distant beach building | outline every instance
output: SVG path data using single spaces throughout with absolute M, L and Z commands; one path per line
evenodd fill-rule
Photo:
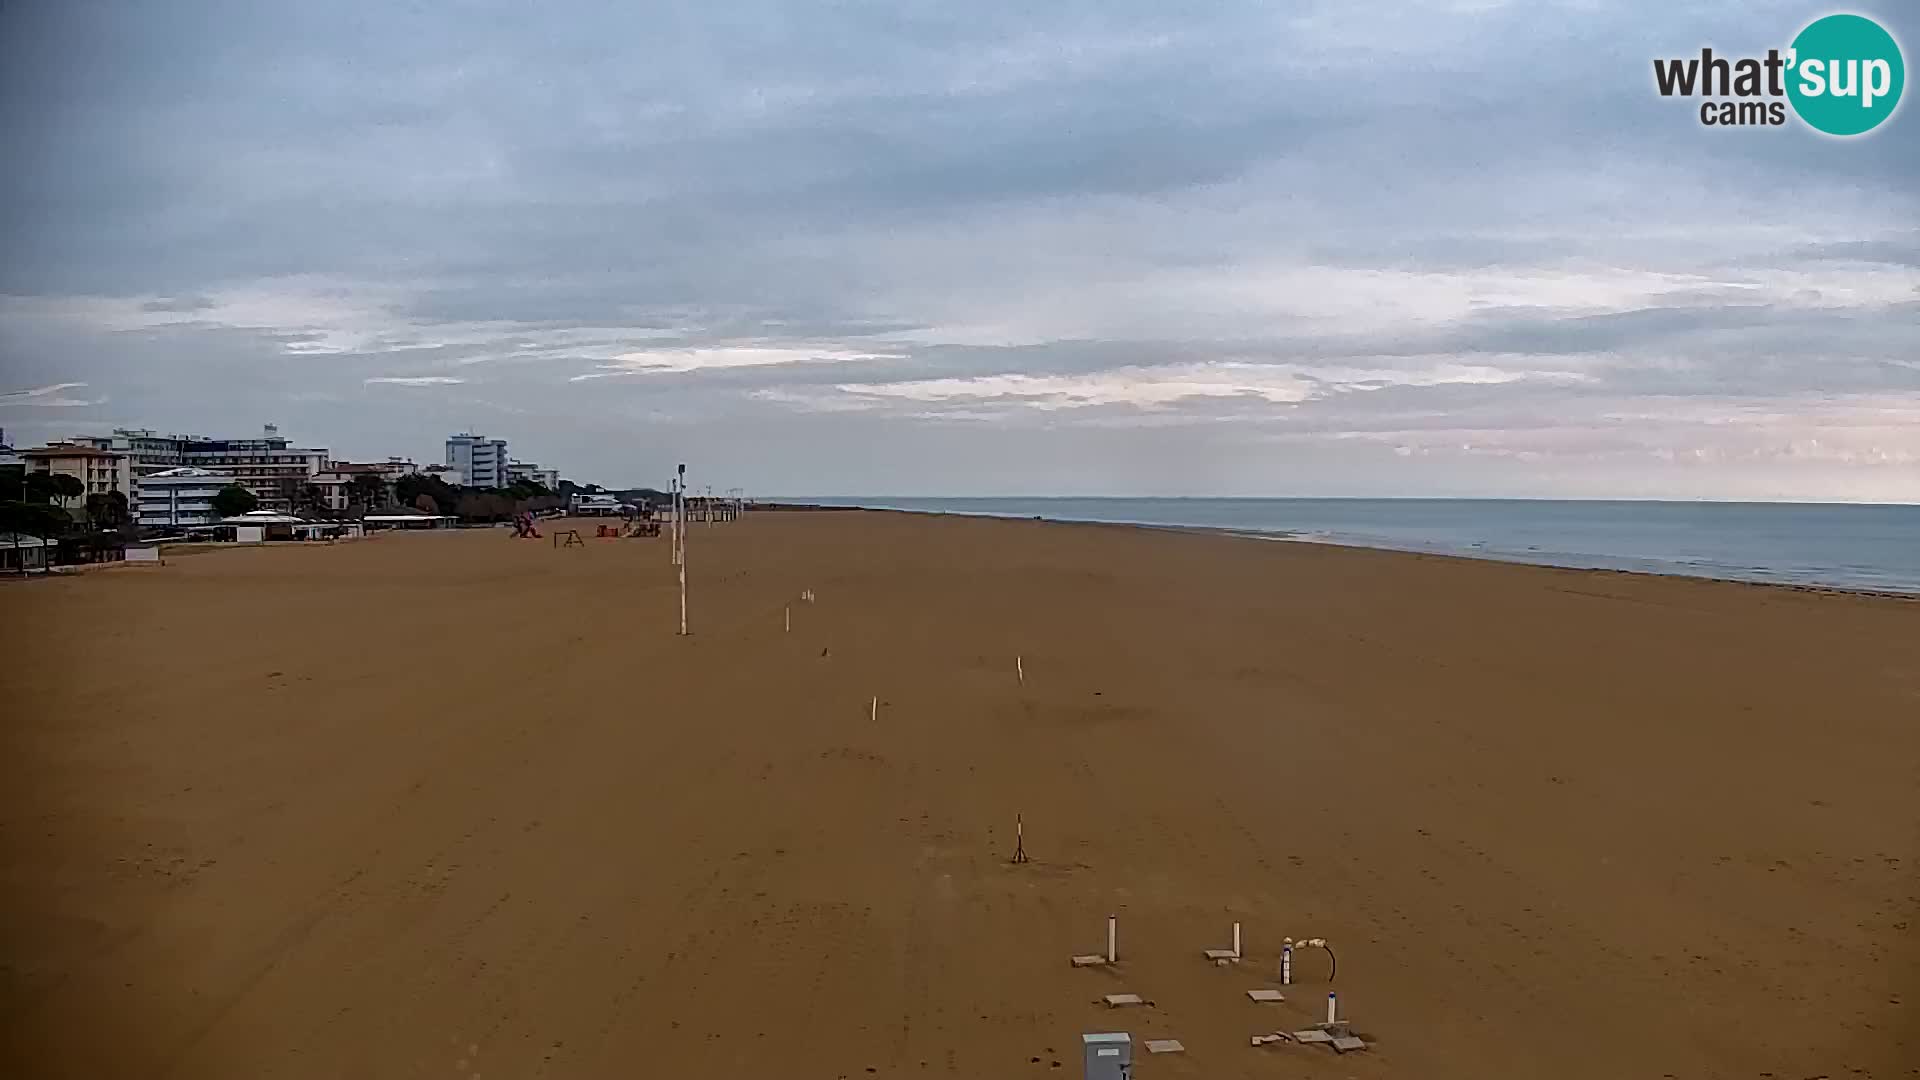
M 592 494 L 576 493 L 570 498 L 569 513 L 576 516 L 617 516 L 633 512 L 637 509 L 631 504 L 623 502 L 611 494 Z
M 395 529 L 442 528 L 451 526 L 457 520 L 456 516 L 429 514 L 410 507 L 390 507 L 367 513 L 360 519 L 366 530 Z
M 324 469 L 330 456 L 326 448 L 297 448 L 279 434 L 277 426 L 268 423 L 258 438 L 219 439 L 190 435 L 160 435 L 148 429 L 116 429 L 109 435 L 75 435 L 72 443 L 126 456 L 130 462 L 131 481 L 125 491 L 131 501 L 136 499 L 140 483 L 147 477 L 172 468 L 189 467 L 213 470 L 248 489 L 265 509 L 289 510 L 314 475 Z
M 320 506 L 329 511 L 344 511 L 357 502 L 386 503 L 386 498 L 368 499 L 361 496 L 366 490 L 362 477 L 376 477 L 389 492 L 393 483 L 402 477 L 419 471 L 411 460 L 390 456 L 385 462 L 360 463 L 341 461 L 331 462 L 327 468 L 311 477 L 310 483 L 320 490 Z
M 444 465 L 428 465 L 419 470 L 419 474 L 431 479 L 437 479 L 455 488 L 465 486 L 465 474 L 456 468 Z
M 507 486 L 510 482 L 509 473 L 510 460 L 507 441 L 467 432 L 448 436 L 445 445 L 445 465 L 458 470 L 467 480 L 469 486 L 495 488 Z
M 219 490 L 234 482 L 230 474 L 206 469 L 183 466 L 151 473 L 141 479 L 135 504 L 136 523 L 145 528 L 181 527 L 207 525 L 214 521 L 213 499 Z
M 84 491 L 79 496 L 61 501 L 62 507 L 70 509 L 85 505 L 86 496 L 118 492 L 132 500 L 133 486 L 130 458 L 128 454 L 72 443 L 60 443 L 19 452 L 27 473 L 62 474 L 73 476 L 81 482 Z
M 48 551 L 56 545 L 54 541 L 24 533 L 0 532 L 0 572 L 33 572 L 45 570 L 48 565 Z
M 511 461 L 508 468 L 509 482 L 528 480 L 541 485 L 550 490 L 557 489 L 560 478 L 557 470 L 541 468 L 537 463 L 515 461 Z
M 310 521 L 295 515 L 270 510 L 258 509 L 239 515 L 221 518 L 205 526 L 193 527 L 193 532 L 213 540 L 246 543 L 258 543 L 271 541 L 318 540 L 359 536 L 365 529 L 359 521 Z

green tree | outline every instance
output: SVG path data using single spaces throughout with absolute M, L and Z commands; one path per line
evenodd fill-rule
M 87 518 L 94 528 L 104 530 L 114 530 L 122 528 L 130 522 L 129 504 L 126 495 L 118 491 L 91 494 L 86 497 L 85 510 Z
M 45 504 L 53 500 L 55 492 L 54 474 L 46 472 L 28 472 L 22 480 L 23 500 L 27 502 Z
M 212 510 L 221 517 L 231 517 L 249 512 L 257 507 L 258 501 L 252 492 L 238 484 L 229 484 L 218 491 L 211 500 Z
M 68 531 L 72 524 L 72 519 L 65 511 L 47 504 L 22 501 L 0 502 L 0 532 L 15 532 L 43 538 L 57 537 Z
M 33 472 L 26 475 L 23 485 L 27 501 L 49 503 L 58 502 L 64 505 L 67 501 L 86 494 L 84 484 L 76 477 L 69 474 L 53 472 Z
M 309 483 L 301 486 L 298 492 L 290 503 L 295 513 L 310 516 L 321 514 L 328 509 L 326 502 L 326 492 L 320 485 Z
M 437 516 L 441 513 L 439 504 L 433 496 L 422 492 L 414 498 L 413 505 L 418 509 L 427 514 Z
M 350 482 L 349 501 L 355 504 L 370 507 L 377 507 L 385 505 L 388 497 L 388 489 L 385 480 L 376 473 L 356 473 Z
M 401 503 L 417 505 L 418 496 L 429 495 L 440 507 L 454 507 L 460 496 L 460 490 L 438 478 L 415 473 L 400 477 L 394 484 L 394 494 Z

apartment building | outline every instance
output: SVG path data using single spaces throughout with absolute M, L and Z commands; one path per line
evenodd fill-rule
M 137 524 L 143 527 L 180 527 L 212 524 L 218 516 L 213 509 L 213 499 L 219 490 L 234 482 L 228 474 L 211 470 L 184 466 L 151 473 L 140 479 L 134 513 Z
M 467 480 L 468 486 L 495 488 L 507 486 L 510 482 L 509 470 L 510 460 L 507 441 L 467 432 L 450 435 L 446 440 L 444 462 L 448 467 L 458 470 Z
M 133 490 L 130 458 L 125 454 L 72 443 L 64 443 L 20 451 L 18 455 L 25 462 L 25 473 L 49 473 L 70 475 L 81 481 L 83 491 L 80 496 L 60 500 L 60 505 L 68 510 L 85 507 L 87 496 L 118 491 L 132 500 Z

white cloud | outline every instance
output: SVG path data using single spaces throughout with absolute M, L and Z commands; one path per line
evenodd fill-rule
M 807 363 L 852 363 L 885 359 L 886 355 L 829 347 L 824 348 L 751 346 L 723 346 L 700 348 L 638 350 L 621 353 L 599 371 L 574 376 L 568 381 L 577 382 L 620 376 L 660 373 L 684 373 L 735 368 L 771 367 Z
M 380 376 L 363 379 L 363 385 L 379 384 L 409 386 L 417 387 L 422 386 L 451 385 L 467 383 L 465 378 L 445 376 Z
M 90 406 L 100 402 L 67 397 L 61 391 L 86 387 L 88 382 L 63 382 L 31 389 L 0 394 L 0 407 L 19 405 L 66 408 Z

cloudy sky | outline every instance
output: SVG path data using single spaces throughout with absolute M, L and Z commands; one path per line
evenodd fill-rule
M 1151 3 L 492 3 L 3 0 L 0 20 L 0 422 L 16 446 L 121 426 L 242 435 L 266 423 L 342 457 L 438 457 L 445 433 L 470 427 L 583 481 L 658 484 L 683 459 L 702 481 L 761 493 L 1546 495 L 1920 500 L 1920 130 L 1912 102 L 1871 137 L 1831 141 L 1804 128 L 1715 130 L 1652 90 L 1651 58 L 1781 47 L 1823 7 L 1758 0 Z M 1910 4 L 1854 4 L 1891 27 L 1913 57 L 1920 21 Z

